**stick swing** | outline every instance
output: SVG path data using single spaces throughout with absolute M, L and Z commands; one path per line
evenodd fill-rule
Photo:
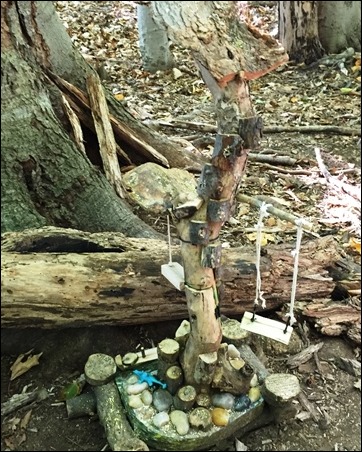
M 292 252 L 294 259 L 293 280 L 292 282 L 290 308 L 287 317 L 287 322 L 285 323 L 270 319 L 264 317 L 255 313 L 260 301 L 262 309 L 266 309 L 266 301 L 261 290 L 261 276 L 260 267 L 261 245 L 263 222 L 264 217 L 269 216 L 267 209 L 271 206 L 263 202 L 260 208 L 259 220 L 256 226 L 257 233 L 256 246 L 256 294 L 254 302 L 254 308 L 252 313 L 246 311 L 241 322 L 241 328 L 254 333 L 265 336 L 283 343 L 288 344 L 293 330 L 292 326 L 296 321 L 294 314 L 294 305 L 296 292 L 299 258 L 304 221 L 303 219 L 298 219 L 294 222 L 297 226 L 296 248 Z
M 167 227 L 168 243 L 169 263 L 161 265 L 161 274 L 175 287 L 180 291 L 184 289 L 184 269 L 182 265 L 176 262 L 172 262 L 171 239 L 170 226 L 170 222 L 169 215 L 167 215 Z

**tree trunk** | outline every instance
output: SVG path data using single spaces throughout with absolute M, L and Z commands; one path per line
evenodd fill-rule
M 140 50 L 142 58 L 143 68 L 147 71 L 154 73 L 159 70 L 166 70 L 172 68 L 174 64 L 173 57 L 169 47 L 170 43 L 168 37 L 167 32 L 163 25 L 155 22 L 152 13 L 151 8 L 149 3 L 145 4 L 137 4 L 137 21 L 138 25 Z
M 320 1 L 318 4 L 318 28 L 320 41 L 327 53 L 340 53 L 349 47 L 353 47 L 356 52 L 361 50 L 361 1 Z
M 322 2 L 312 1 L 278 1 L 279 9 L 279 39 L 288 54 L 290 59 L 298 63 L 303 62 L 309 64 L 319 59 L 323 56 L 324 51 L 320 42 L 318 32 L 318 4 Z
M 44 328 L 140 324 L 186 318 L 188 312 L 184 293 L 173 288 L 161 274 L 160 266 L 168 260 L 168 250 L 166 244 L 157 240 L 128 238 L 118 233 L 101 233 L 93 234 L 67 229 L 46 228 L 38 230 L 4 234 L 2 238 L 2 327 L 40 327 Z M 338 266 L 349 269 L 349 261 L 341 255 L 336 242 L 331 236 L 304 243 L 301 249 L 297 292 L 296 296 L 299 301 L 329 297 L 338 283 L 329 276 L 329 271 Z M 222 315 L 241 316 L 246 310 L 252 310 L 255 294 L 255 248 L 227 248 L 223 255 L 222 279 L 224 296 L 219 308 Z M 294 261 L 291 251 L 292 245 L 267 246 L 267 255 L 261 259 L 262 286 L 267 303 L 267 309 L 275 309 L 290 301 L 290 292 Z M 354 273 L 360 269 L 350 267 L 347 278 L 358 288 L 361 280 Z M 180 248 L 174 248 L 173 253 L 176 262 L 181 260 Z
M 1 137 L 2 141 L 1 167 L 2 207 L 2 231 L 21 230 L 25 228 L 47 225 L 56 225 L 94 231 L 122 231 L 131 236 L 156 237 L 155 231 L 133 215 L 127 203 L 119 198 L 105 177 L 96 135 L 82 123 L 86 155 L 79 151 L 72 136 L 70 124 L 62 108 L 62 92 L 47 75 L 50 71 L 86 93 L 86 78 L 95 72 L 73 47 L 71 41 L 57 15 L 52 2 L 8 2 L 1 2 L 2 21 L 1 25 L 2 43 L 2 119 Z M 143 140 L 161 152 L 165 150 L 166 158 L 175 166 L 195 165 L 195 159 L 183 154 L 172 144 L 135 120 L 110 94 L 106 93 L 110 112 L 133 131 L 137 138 L 131 146 L 119 140 L 117 144 L 129 151 L 131 155 L 137 155 L 136 144 Z M 135 163 L 144 163 L 139 156 Z
M 153 1 L 154 14 L 166 25 L 171 39 L 191 50 L 205 82 L 213 95 L 217 114 L 218 132 L 211 164 L 205 165 L 199 183 L 198 190 L 199 200 L 195 200 L 196 211 L 180 216 L 183 206 L 174 209 L 178 233 L 181 240 L 181 252 L 185 273 L 185 290 L 191 327 L 190 335 L 186 343 L 181 359 L 185 380 L 187 384 L 208 389 L 212 380 L 212 373 L 206 374 L 205 367 L 200 364 L 200 356 L 207 354 L 217 357 L 222 339 L 222 332 L 220 314 L 220 303 L 222 299 L 220 269 L 221 245 L 219 238 L 220 229 L 230 217 L 236 192 L 246 165 L 248 151 L 258 145 L 260 134 L 260 121 L 255 117 L 249 93 L 248 79 L 255 78 L 274 65 L 278 65 L 283 58 L 281 54 L 270 56 L 270 48 L 266 46 L 269 58 L 265 59 L 263 65 L 255 59 L 256 48 L 266 51 L 246 26 L 236 19 L 235 2 L 214 2 L 163 2 Z M 215 373 L 218 366 L 214 366 Z

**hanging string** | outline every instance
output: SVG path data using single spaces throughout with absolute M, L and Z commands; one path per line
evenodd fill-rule
M 294 258 L 294 262 L 293 277 L 291 293 L 290 309 L 287 315 L 288 319 L 286 328 L 287 330 L 288 325 L 293 325 L 296 321 L 294 314 L 294 306 L 296 293 L 297 281 L 299 262 L 299 257 L 301 245 L 302 236 L 303 232 L 303 226 L 306 222 L 302 219 L 298 219 L 294 222 L 297 226 L 296 248 L 292 251 L 292 255 Z
M 260 300 L 262 304 L 262 308 L 266 308 L 266 301 L 263 296 L 263 292 L 261 290 L 261 280 L 260 267 L 261 247 L 261 243 L 263 223 L 263 218 L 269 215 L 267 209 L 272 205 L 263 202 L 260 207 L 260 211 L 259 218 L 258 222 L 256 226 L 257 233 L 256 242 L 256 271 L 257 275 L 256 284 L 256 296 L 254 302 L 254 317 L 255 314 L 256 307 L 259 303 Z
M 169 215 L 167 215 L 167 226 L 168 244 L 169 260 L 169 264 L 172 264 L 172 260 L 171 245 L 171 237 L 170 226 L 170 222 Z

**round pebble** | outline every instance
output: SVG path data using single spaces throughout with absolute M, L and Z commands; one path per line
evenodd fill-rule
M 173 398 L 171 394 L 166 390 L 162 389 L 158 389 L 153 392 L 153 405 L 156 409 L 156 410 L 160 412 L 169 410 L 173 402 Z
M 232 344 L 228 344 L 228 354 L 230 358 L 238 358 L 240 357 L 240 353 L 238 349 Z
M 186 413 L 180 410 L 175 410 L 171 412 L 170 417 L 172 423 L 175 427 L 178 434 L 182 436 L 187 434 L 189 431 L 190 427 L 187 415 Z
M 161 427 L 169 423 L 170 419 L 170 418 L 167 412 L 158 412 L 153 418 L 153 424 L 157 427 Z
M 136 395 L 132 395 L 129 397 L 128 404 L 131 407 L 135 409 L 142 407 L 144 404 L 142 400 L 140 395 L 138 394 Z
M 148 406 L 152 404 L 153 397 L 151 392 L 148 390 L 144 390 L 141 394 L 141 398 L 144 405 Z
M 212 396 L 212 404 L 216 407 L 220 407 L 226 409 L 230 409 L 233 407 L 235 400 L 235 396 L 230 393 L 217 393 Z
M 138 382 L 138 378 L 137 375 L 133 374 L 131 374 L 127 380 L 127 384 L 130 385 L 132 385 Z
M 223 408 L 218 407 L 213 409 L 211 413 L 212 419 L 213 424 L 217 426 L 225 426 L 228 424 L 229 420 L 229 412 Z
M 146 389 L 148 389 L 148 385 L 147 382 L 142 382 L 144 383 L 136 383 L 128 386 L 127 388 L 127 392 L 128 394 L 132 394 L 134 395 L 139 394 Z
M 257 386 L 253 387 L 251 387 L 249 391 L 248 396 L 252 403 L 253 403 L 260 399 L 261 395 L 261 392 L 259 387 Z
M 234 408 L 235 411 L 241 412 L 249 408 L 251 404 L 251 401 L 247 395 L 241 395 L 235 399 Z

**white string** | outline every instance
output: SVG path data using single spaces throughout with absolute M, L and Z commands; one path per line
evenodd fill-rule
M 288 324 L 292 325 L 296 322 L 296 318 L 294 316 L 294 306 L 296 293 L 297 281 L 299 261 L 299 254 L 300 250 L 303 231 L 303 226 L 306 222 L 302 219 L 298 219 L 294 221 L 297 226 L 296 248 L 292 251 L 292 255 L 294 258 L 294 262 L 293 277 L 291 293 L 290 309 L 287 315 L 290 319 Z
M 171 245 L 171 241 L 170 224 L 169 215 L 167 215 L 167 228 L 168 242 L 169 260 L 169 264 L 172 264 L 172 260 Z
M 260 213 L 258 222 L 256 226 L 257 233 L 256 242 L 256 270 L 257 274 L 256 287 L 256 296 L 254 302 L 257 306 L 261 300 L 262 304 L 262 308 L 266 308 L 266 301 L 263 296 L 263 292 L 261 290 L 261 279 L 260 268 L 261 246 L 261 242 L 263 223 L 263 218 L 269 215 L 267 211 L 267 208 L 272 206 L 263 202 L 260 207 Z

